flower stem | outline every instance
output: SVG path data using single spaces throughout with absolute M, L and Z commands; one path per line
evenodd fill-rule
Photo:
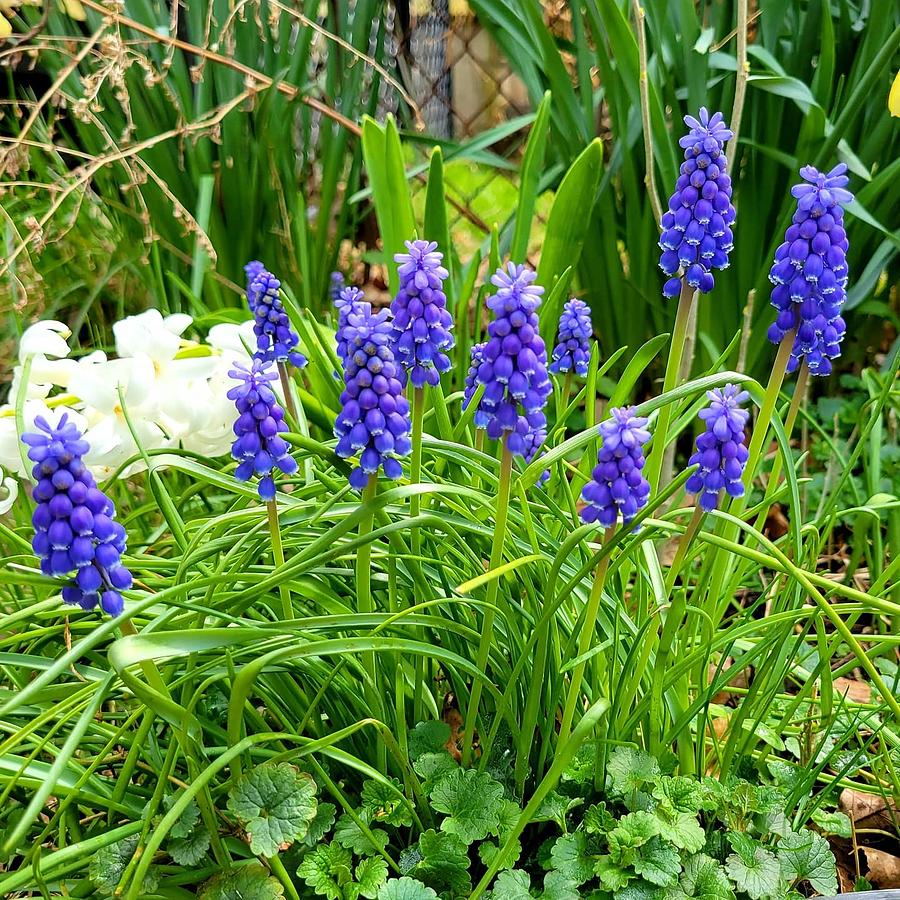
M 413 389 L 412 404 L 412 449 L 410 473 L 410 484 L 417 484 L 421 482 L 423 425 L 424 415 L 424 387 L 417 387 Z M 413 528 L 411 535 L 412 552 L 417 555 L 421 552 L 421 536 L 418 528 Z M 420 509 L 420 498 L 418 494 L 414 494 L 410 499 L 410 514 L 412 518 L 418 516 Z
M 608 552 L 600 561 L 595 572 L 592 588 L 585 611 L 585 616 L 578 642 L 577 657 L 583 657 L 588 651 L 596 631 L 596 622 L 609 562 Z M 560 747 L 568 740 L 578 700 L 581 695 L 581 685 L 588 660 L 582 659 L 573 670 L 565 705 L 557 743 Z M 606 529 L 603 540 L 604 545 L 610 541 L 615 531 L 615 525 Z
M 286 410 L 293 421 L 299 423 L 299 418 L 297 408 L 291 388 L 291 381 L 287 371 L 287 365 L 283 362 L 278 362 L 277 366 L 280 382 L 284 396 Z
M 410 484 L 418 484 L 421 480 L 424 409 L 424 387 L 415 387 L 412 394 L 412 450 L 410 472 Z M 425 682 L 426 672 L 426 661 L 424 656 L 417 654 L 414 661 L 414 676 L 417 687 L 416 698 L 420 696 L 419 687 Z M 419 527 L 412 527 L 410 537 L 411 549 L 414 556 L 419 557 L 421 553 L 421 535 Z M 420 511 L 420 498 L 418 494 L 413 494 L 410 499 L 410 515 L 413 519 L 418 516 Z M 419 640 L 424 640 L 424 630 L 419 630 Z M 414 709 L 415 714 L 420 712 Z
M 559 404 L 557 408 L 557 420 L 556 424 L 557 428 L 561 426 L 561 418 L 568 406 L 569 398 L 573 381 L 573 371 L 566 372 L 559 396 Z
M 666 579 L 666 595 L 673 598 L 665 615 L 654 664 L 651 700 L 651 736 L 652 752 L 661 753 L 662 725 L 662 678 L 668 670 L 677 633 L 682 623 L 687 605 L 687 586 L 673 596 L 675 581 L 687 555 L 688 550 L 702 522 L 705 513 L 702 507 L 697 503 L 691 519 L 679 541 L 674 558 Z M 693 749 L 689 741 L 678 742 L 678 752 L 682 776 L 692 774 L 694 767 Z M 682 687 L 686 689 L 687 685 L 684 677 Z
M 654 160 L 650 114 L 648 78 L 648 58 L 645 27 L 645 12 L 638 0 L 633 0 L 632 4 L 635 18 L 639 59 L 639 84 L 645 157 L 645 182 L 653 215 L 658 226 L 662 216 L 662 210 L 655 183 Z
M 745 487 L 749 493 L 772 417 L 786 372 L 794 340 L 795 331 L 789 331 L 780 343 L 759 414 L 754 425 L 748 450 L 748 459 L 745 469 Z
M 358 548 L 356 559 L 356 588 L 358 612 L 363 613 L 374 612 L 371 583 L 371 555 L 372 545 L 371 541 L 365 540 Z M 363 666 L 368 675 L 365 686 L 365 694 L 373 715 L 384 721 L 382 695 L 378 685 L 378 674 L 374 650 L 362 653 Z M 361 498 L 363 504 L 371 504 L 377 492 L 377 475 L 370 476 Z M 367 538 L 373 529 L 374 519 L 374 507 L 361 520 L 359 526 L 359 535 L 361 539 Z M 382 745 L 379 749 L 380 756 L 384 752 L 384 760 L 379 759 L 379 771 L 385 771 L 386 754 Z
M 694 297 L 694 289 L 683 279 L 672 335 L 672 341 L 664 378 L 663 389 L 664 394 L 671 391 L 676 387 L 680 371 L 690 313 Z M 658 492 L 667 435 L 672 416 L 672 404 L 668 403 L 660 408 L 658 417 L 654 430 L 653 444 L 647 462 L 647 477 L 653 494 Z
M 512 466 L 512 454 L 504 442 L 500 468 L 492 548 L 490 559 L 489 570 L 493 570 L 501 566 L 507 528 Z M 496 604 L 500 581 L 499 576 L 489 581 L 481 636 L 477 655 L 476 668 L 486 676 L 492 639 Z M 473 682 L 466 715 L 463 740 L 462 759 L 463 765 L 468 765 L 470 760 L 482 689 L 482 681 L 476 678 Z
M 276 568 L 284 567 L 285 559 L 281 538 L 276 500 L 271 500 L 266 503 L 267 508 L 269 529 L 271 538 L 274 559 Z M 279 591 L 282 607 L 282 616 L 285 621 L 293 618 L 293 612 L 290 599 L 290 593 L 286 584 L 279 584 Z

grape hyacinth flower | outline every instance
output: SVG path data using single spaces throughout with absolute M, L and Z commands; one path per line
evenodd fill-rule
M 335 301 L 335 307 L 338 312 L 338 322 L 335 335 L 337 355 L 340 362 L 344 364 L 347 351 L 347 334 L 348 320 L 350 313 L 354 311 L 361 312 L 362 306 L 365 302 L 363 291 L 353 285 L 342 289 Z M 340 377 L 339 373 L 335 374 Z
M 75 573 L 71 583 L 62 588 L 62 600 L 90 611 L 99 604 L 102 610 L 114 616 L 123 612 L 124 603 L 121 591 L 131 587 L 133 577 L 120 559 L 126 547 L 125 528 L 116 521 L 114 504 L 98 486 L 82 459 L 90 448 L 76 425 L 64 413 L 54 427 L 42 415 L 35 418 L 36 431 L 23 434 L 22 441 L 29 446 L 28 457 L 35 463 L 31 473 L 37 482 L 33 494 L 37 504 L 33 517 L 35 533 L 32 544 L 44 574 L 54 576 L 68 576 Z
M 806 183 L 795 185 L 791 192 L 797 200 L 797 208 L 785 235 L 785 241 L 778 247 L 769 277 L 775 286 L 772 291 L 771 304 L 779 311 L 776 320 L 769 329 L 769 339 L 777 345 L 788 333 L 797 329 L 787 370 L 793 373 L 804 358 L 811 375 L 828 376 L 832 369 L 831 361 L 840 355 L 840 345 L 847 329 L 841 315 L 848 278 L 846 255 L 848 244 L 843 222 L 843 205 L 852 201 L 853 196 L 845 187 L 848 182 L 846 164 L 840 164 L 826 174 L 811 166 L 802 167 L 800 173 Z
M 727 384 L 722 388 L 708 391 L 709 406 L 699 412 L 699 416 L 705 423 L 705 431 L 698 436 L 696 443 L 697 451 L 690 457 L 689 465 L 700 465 L 699 469 L 690 476 L 686 484 L 687 492 L 696 495 L 700 506 L 707 511 L 717 508 L 720 493 L 723 488 L 730 497 L 740 497 L 745 493 L 742 480 L 748 456 L 744 428 L 749 419 L 749 412 L 740 405 L 750 397 L 748 392 L 733 384 Z
M 559 322 L 558 343 L 553 351 L 549 371 L 554 374 L 564 374 L 572 372 L 579 376 L 587 376 L 590 354 L 590 339 L 593 333 L 590 310 L 587 304 L 576 298 L 571 298 L 564 306 Z
M 483 360 L 483 354 L 486 342 L 473 344 L 470 353 L 470 365 L 464 382 L 464 395 L 461 409 L 466 410 L 471 402 L 478 387 L 477 375 Z M 483 409 L 483 405 L 480 403 L 474 414 L 473 420 L 476 428 L 486 429 L 489 417 L 487 412 Z
M 293 330 L 279 294 L 281 282 L 260 263 L 254 262 L 245 267 L 248 275 L 247 300 L 255 319 L 254 330 L 257 340 L 257 349 L 254 355 L 263 361 L 275 361 L 280 364 L 289 362 L 297 368 L 305 367 L 307 360 L 297 349 L 299 342 L 298 334 Z
M 661 221 L 662 232 L 659 244 L 662 251 L 659 262 L 660 267 L 669 278 L 663 288 L 664 297 L 677 298 L 682 284 L 676 273 L 681 269 L 687 284 L 703 293 L 708 293 L 714 286 L 713 268 L 722 270 L 728 266 L 728 257 L 733 245 L 732 227 L 736 216 L 731 200 L 732 188 L 723 145 L 734 136 L 725 124 L 722 113 L 717 112 L 710 116 L 706 108 L 700 108 L 699 118 L 684 116 L 690 132 L 678 142 L 685 152 L 675 190 Z
M 451 363 L 446 351 L 453 349 L 452 320 L 446 308 L 446 296 L 443 291 L 443 283 L 449 273 L 441 264 L 443 256 L 437 249 L 437 243 L 423 240 L 405 241 L 407 252 L 395 254 L 394 259 L 399 265 L 398 272 L 400 287 L 391 305 L 393 319 L 394 349 L 396 361 L 408 375 L 413 388 L 437 385 L 442 374 L 450 369 Z
M 499 289 L 486 303 L 496 316 L 488 328 L 489 339 L 485 344 L 476 378 L 477 383 L 485 385 L 481 406 L 485 413 L 487 436 L 496 440 L 505 436 L 507 449 L 514 454 L 524 456 L 526 449 L 524 434 L 529 430 L 539 432 L 546 427 L 544 407 L 552 389 L 547 372 L 547 356 L 544 343 L 539 334 L 537 310 L 540 304 L 543 288 L 533 283 L 537 275 L 523 266 L 509 262 L 506 268 L 499 268 L 490 281 Z M 520 421 L 524 417 L 528 430 Z
M 271 472 L 276 468 L 288 476 L 297 471 L 297 463 L 289 454 L 289 446 L 281 434 L 287 430 L 283 411 L 270 384 L 279 377 L 273 366 L 255 357 L 249 367 L 236 363 L 228 375 L 239 383 L 228 391 L 227 397 L 234 402 L 239 415 L 232 428 L 236 437 L 231 449 L 232 456 L 238 463 L 234 477 L 241 482 L 247 482 L 254 474 L 260 477 L 257 487 L 260 498 L 268 502 L 275 498 L 275 484 Z
M 337 271 L 333 271 L 330 276 L 329 291 L 329 296 L 333 304 L 336 303 L 339 297 L 341 292 L 345 287 L 345 281 L 341 272 Z
M 650 438 L 650 432 L 646 429 L 647 419 L 635 416 L 633 406 L 610 409 L 610 417 L 598 426 L 603 442 L 598 453 L 598 463 L 592 473 L 592 479 L 583 487 L 582 500 L 587 504 L 581 511 L 582 520 L 589 523 L 598 521 L 607 528 L 613 526 L 621 513 L 623 523 L 628 524 L 647 503 L 650 492 L 649 482 L 643 477 L 644 457 L 643 446 Z
M 392 328 L 387 308 L 373 314 L 370 304 L 364 302 L 349 310 L 344 333 L 348 345 L 344 361 L 344 390 L 341 395 L 342 408 L 335 422 L 336 454 L 346 459 L 359 455 L 359 463 L 350 474 L 349 482 L 356 490 L 363 490 L 380 467 L 389 479 L 398 479 L 403 472 L 398 457 L 406 456 L 411 451 L 409 405 L 403 394 L 398 367 L 392 351 Z

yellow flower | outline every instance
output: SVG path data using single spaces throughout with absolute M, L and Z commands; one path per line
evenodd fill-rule
M 900 71 L 898 71 L 889 93 L 888 106 L 890 113 L 892 117 L 900 117 Z

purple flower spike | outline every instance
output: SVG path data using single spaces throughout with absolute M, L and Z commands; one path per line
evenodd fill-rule
M 421 240 L 405 241 L 408 252 L 396 254 L 393 259 L 399 264 L 398 272 L 400 287 L 391 305 L 393 320 L 395 359 L 407 373 L 414 388 L 437 385 L 441 374 L 449 370 L 451 363 L 446 352 L 453 348 L 452 320 L 446 308 L 446 297 L 442 288 L 449 271 L 441 265 L 442 255 L 437 249 L 437 243 Z
M 260 498 L 266 502 L 275 498 L 275 484 L 271 472 L 276 468 L 288 476 L 297 471 L 297 463 L 289 454 L 289 446 L 281 435 L 288 430 L 284 418 L 284 413 L 270 385 L 279 377 L 271 363 L 255 358 L 249 368 L 236 362 L 228 375 L 239 383 L 228 391 L 227 397 L 234 401 L 238 414 L 233 429 L 236 439 L 232 445 L 232 456 L 238 463 L 234 477 L 241 482 L 245 482 L 255 475 L 260 477 L 257 487 Z
M 705 511 L 717 508 L 720 493 L 724 489 L 730 497 L 740 497 L 745 493 L 742 480 L 748 456 L 744 428 L 749 419 L 749 412 L 739 406 L 749 398 L 749 393 L 732 384 L 727 384 L 722 388 L 708 391 L 707 396 L 711 402 L 708 407 L 700 411 L 699 416 L 705 423 L 706 430 L 698 436 L 696 443 L 697 450 L 690 458 L 689 465 L 700 465 L 699 469 L 689 477 L 685 487 L 688 492 L 697 495 L 699 504 Z
M 411 451 L 409 405 L 402 392 L 399 367 L 395 362 L 392 346 L 392 326 L 386 308 L 374 315 L 369 303 L 363 303 L 350 308 L 343 332 L 347 347 L 344 363 L 344 390 L 341 395 L 342 408 L 335 422 L 336 454 L 345 459 L 359 456 L 359 463 L 350 474 L 349 480 L 352 487 L 363 491 L 371 475 L 377 475 L 380 467 L 388 478 L 398 479 L 403 471 L 398 457 L 406 456 Z
M 333 271 L 330 276 L 329 291 L 329 296 L 333 304 L 336 303 L 339 297 L 341 292 L 345 287 L 345 282 L 342 273 L 338 271 Z
M 812 375 L 828 376 L 832 369 L 832 360 L 838 357 L 846 328 L 840 313 L 845 299 L 848 274 L 846 255 L 848 243 L 843 223 L 843 205 L 852 201 L 853 195 L 844 188 L 848 182 L 846 165 L 840 164 L 825 175 L 809 165 L 799 171 L 806 182 L 792 187 L 792 194 L 797 200 L 797 208 L 785 235 L 785 240 L 777 249 L 769 277 L 774 286 L 770 302 L 779 312 L 767 335 L 773 343 L 778 343 L 790 332 L 797 329 L 787 370 L 793 373 L 804 358 Z
M 690 132 L 678 142 L 685 152 L 675 190 L 661 221 L 662 232 L 659 243 L 662 252 L 659 263 L 660 267 L 669 278 L 663 289 L 664 297 L 677 298 L 681 289 L 681 281 L 677 274 L 680 269 L 687 284 L 706 294 L 714 288 L 713 268 L 725 269 L 729 262 L 728 256 L 733 246 L 732 228 L 736 215 L 731 200 L 732 188 L 723 145 L 734 136 L 724 123 L 722 112 L 716 112 L 711 117 L 705 108 L 700 108 L 699 118 L 684 116 Z
M 598 521 L 605 527 L 614 526 L 621 513 L 623 523 L 628 524 L 647 503 L 650 492 L 649 482 L 642 475 L 645 459 L 642 447 L 650 438 L 650 432 L 646 430 L 647 419 L 635 416 L 633 407 L 610 409 L 610 417 L 598 426 L 603 442 L 598 453 L 598 463 L 592 473 L 592 480 L 586 484 L 582 492 L 582 500 L 587 504 L 581 511 L 581 518 L 588 523 Z
M 593 333 L 590 310 L 587 304 L 576 298 L 572 298 L 564 305 L 559 324 L 558 343 L 553 352 L 549 371 L 554 374 L 573 372 L 579 376 L 587 376 L 590 354 L 590 339 Z
M 483 354 L 486 342 L 474 344 L 471 349 L 470 358 L 470 365 L 465 379 L 464 394 L 462 405 L 463 410 L 467 409 L 472 400 L 478 386 L 478 372 L 483 361 Z M 490 417 L 481 402 L 473 417 L 476 428 L 486 428 Z
M 514 454 L 524 456 L 527 448 L 519 417 L 524 417 L 530 430 L 538 433 L 547 428 L 544 407 L 552 389 L 547 372 L 547 356 L 544 343 L 539 334 L 537 310 L 544 288 L 534 284 L 535 274 L 524 267 L 510 262 L 505 269 L 499 268 L 491 280 L 498 290 L 486 303 L 496 316 L 488 328 L 489 340 L 485 343 L 476 377 L 476 383 L 486 385 L 481 404 L 488 437 L 495 440 L 505 437 L 507 448 Z
M 76 426 L 64 413 L 55 427 L 40 415 L 34 419 L 37 432 L 23 434 L 22 441 L 29 446 L 28 457 L 35 463 L 32 474 L 36 482 L 33 495 L 37 503 L 33 518 L 35 532 L 32 544 L 44 574 L 54 576 L 72 576 L 61 592 L 64 601 L 90 611 L 99 604 L 103 611 L 115 616 L 124 610 L 122 591 L 132 586 L 132 576 L 120 559 L 126 548 L 126 531 L 116 520 L 114 504 L 99 488 L 82 459 L 89 447 Z
M 255 318 L 254 330 L 257 340 L 257 349 L 254 355 L 262 361 L 288 362 L 299 368 L 305 367 L 307 360 L 298 350 L 299 338 L 293 329 L 279 294 L 281 282 L 257 260 L 244 267 L 248 277 L 247 299 L 249 307 Z
M 335 306 L 338 312 L 338 322 L 335 336 L 337 353 L 338 358 L 343 366 L 346 357 L 347 349 L 347 337 L 348 319 L 351 312 L 361 313 L 363 308 L 366 304 L 363 291 L 356 287 L 350 286 L 342 289 L 335 301 Z

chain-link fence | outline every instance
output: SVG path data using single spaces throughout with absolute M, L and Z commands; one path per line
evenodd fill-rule
M 390 9 L 393 57 L 397 71 L 417 106 L 426 135 L 463 143 L 533 110 L 532 103 L 525 85 L 466 0 L 395 0 Z M 445 168 L 446 189 L 452 206 L 450 219 L 456 241 L 475 246 L 483 240 L 486 228 L 495 222 L 498 210 L 509 210 L 514 203 L 517 189 L 517 169 L 529 129 L 523 128 L 489 145 L 491 161 L 451 160 Z M 544 3 L 545 20 L 562 37 L 571 36 L 566 5 L 562 0 Z M 545 220 L 549 197 L 535 210 L 538 227 Z M 424 194 L 414 197 L 414 203 L 424 203 Z

